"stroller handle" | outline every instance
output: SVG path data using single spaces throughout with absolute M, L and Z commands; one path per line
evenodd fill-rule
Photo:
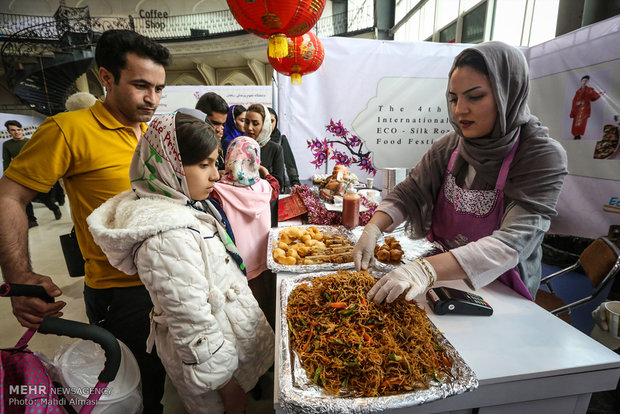
M 74 338 L 79 338 L 93 341 L 99 344 L 103 348 L 106 358 L 104 368 L 98 377 L 99 381 L 108 383 L 114 380 L 118 372 L 121 361 L 121 349 L 118 340 L 107 330 L 99 326 L 75 321 L 52 317 L 46 317 L 40 325 L 38 331 L 44 334 L 55 334 L 61 336 L 68 336 Z
M 37 297 L 48 303 L 54 303 L 54 298 L 48 295 L 43 286 L 39 285 L 33 285 L 10 283 L 4 283 L 0 285 L 0 296 L 5 297 L 16 296 L 20 296 Z

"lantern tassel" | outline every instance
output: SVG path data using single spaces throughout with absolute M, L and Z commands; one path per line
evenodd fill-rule
M 299 73 L 292 73 L 291 76 L 291 83 L 294 85 L 301 85 L 302 83 L 302 75 Z
M 269 37 L 268 49 L 268 53 L 269 57 L 276 58 L 282 58 L 288 56 L 288 40 L 284 34 L 274 34 Z

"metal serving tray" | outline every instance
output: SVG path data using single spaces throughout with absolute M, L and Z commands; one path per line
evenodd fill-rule
M 433 382 L 429 389 L 381 397 L 353 397 L 333 396 L 311 382 L 308 378 L 297 355 L 289 346 L 289 331 L 286 315 L 289 295 L 301 283 L 311 282 L 313 278 L 329 274 L 334 272 L 320 272 L 322 273 L 304 274 L 282 280 L 281 286 L 280 303 L 281 310 L 279 350 L 278 349 L 279 367 L 280 402 L 286 413 L 314 413 L 318 414 L 331 413 L 371 413 L 382 412 L 386 410 L 415 406 L 472 390 L 478 387 L 478 382 L 474 372 L 465 362 L 453 346 L 442 334 L 437 331 L 439 342 L 446 350 L 447 354 L 453 361 L 451 373 L 451 378 L 447 378 L 440 382 Z

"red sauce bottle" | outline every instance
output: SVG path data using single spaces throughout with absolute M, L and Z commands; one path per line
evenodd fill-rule
M 349 189 L 343 197 L 342 223 L 346 228 L 351 229 L 359 225 L 360 197 L 357 193 L 355 189 Z

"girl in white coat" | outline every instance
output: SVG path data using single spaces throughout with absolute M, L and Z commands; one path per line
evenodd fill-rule
M 189 115 L 177 113 L 155 117 L 138 145 L 130 169 L 132 190 L 117 195 L 100 206 L 88 217 L 90 231 L 113 265 L 128 274 L 137 273 L 149 292 L 154 305 L 151 315 L 151 332 L 146 345 L 150 351 L 154 345 L 188 412 L 193 413 L 242 413 L 248 402 L 246 394 L 273 363 L 274 336 L 248 286 L 243 263 L 233 240 L 228 223 L 220 206 L 208 198 L 219 175 L 216 166 L 219 141 L 212 128 L 202 121 Z

